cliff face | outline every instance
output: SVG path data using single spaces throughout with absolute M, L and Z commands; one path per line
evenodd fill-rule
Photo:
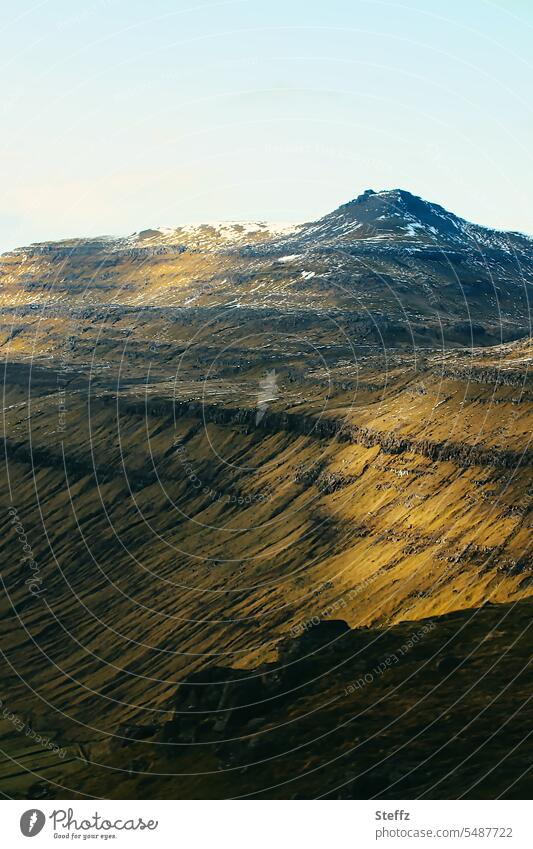
M 166 401 L 153 398 L 148 405 L 128 404 L 128 409 L 139 414 L 146 413 L 153 416 L 198 417 L 205 422 L 235 428 L 246 433 L 257 428 L 270 434 L 281 432 L 296 435 L 309 436 L 319 439 L 334 439 L 340 443 L 348 443 L 369 448 L 377 447 L 385 454 L 416 454 L 434 461 L 444 462 L 449 461 L 461 467 L 478 466 L 491 466 L 504 469 L 516 469 L 522 466 L 531 466 L 533 462 L 533 451 L 526 447 L 516 451 L 493 448 L 486 449 L 478 445 L 448 441 L 436 442 L 426 439 L 418 441 L 390 432 L 381 432 L 332 418 L 324 419 L 284 412 L 266 412 L 258 423 L 255 409 L 221 407 L 196 401 Z

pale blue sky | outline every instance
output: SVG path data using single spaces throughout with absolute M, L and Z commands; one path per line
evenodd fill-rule
M 128 233 L 148 227 L 224 219 L 310 220 L 368 189 L 404 187 L 481 224 L 533 232 L 531 157 L 533 4 L 528 0 L 405 0 L 231 0 L 213 3 L 196 0 L 36 0 L 0 0 L 1 136 L 0 251 L 34 241 L 71 236 Z

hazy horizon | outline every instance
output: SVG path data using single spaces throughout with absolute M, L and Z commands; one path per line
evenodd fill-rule
M 38 244 L 42 242 L 56 242 L 80 239 L 115 238 L 122 238 L 151 229 L 171 230 L 186 226 L 212 225 L 230 223 L 236 224 L 243 223 L 289 224 L 299 225 L 315 220 L 308 217 L 295 220 L 266 219 L 260 215 L 246 219 L 224 218 L 205 220 L 185 220 L 177 222 L 160 222 L 152 225 L 148 223 L 130 232 L 101 232 L 90 234 L 79 234 L 62 237 L 61 235 L 44 240 L 37 240 L 29 244 Z M 340 206 L 349 202 L 373 187 L 367 187 L 350 197 L 340 201 L 332 208 L 323 211 L 317 218 L 327 214 Z M 533 233 L 528 233 L 517 228 L 500 228 L 501 232 L 518 233 L 533 237 Z M 376 193 L 398 190 L 410 191 L 404 187 L 397 186 L 372 190 Z M 431 203 L 440 205 L 438 199 L 426 197 L 422 195 L 422 199 Z M 20 244 L 4 250 L 4 254 L 13 250 L 27 245 Z M 457 210 L 449 209 L 447 211 L 465 219 Z M 491 228 L 490 226 L 478 221 L 469 222 Z

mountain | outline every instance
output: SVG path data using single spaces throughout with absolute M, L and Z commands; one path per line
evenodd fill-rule
M 185 309 L 207 316 L 212 309 L 238 309 L 262 322 L 268 316 L 291 315 L 296 323 L 308 323 L 317 312 L 334 314 L 348 335 L 368 343 L 431 347 L 504 342 L 530 333 L 529 291 L 533 277 L 533 242 L 527 236 L 490 230 L 469 223 L 438 206 L 400 190 L 377 192 L 368 191 L 318 221 L 300 225 L 270 225 L 263 223 L 219 223 L 168 229 L 146 230 L 123 239 L 72 240 L 33 245 L 3 255 L 0 262 L 0 302 L 6 316 L 21 319 L 20 333 L 27 318 L 40 316 L 39 327 L 46 331 L 42 345 L 50 345 L 54 336 L 53 317 L 65 315 L 65 311 L 95 309 L 105 304 L 117 311 L 136 308 Z
M 533 242 L 531 238 L 519 233 L 506 233 L 475 225 L 449 212 L 440 205 L 432 203 L 401 189 L 376 192 L 369 189 L 353 200 L 316 222 L 306 226 L 304 232 L 313 234 L 313 238 L 325 238 L 355 240 L 412 243 L 420 246 L 424 245 L 468 250 L 499 250 L 531 257 Z
M 109 795 L 120 797 L 340 796 L 385 798 L 515 796 L 530 789 L 522 742 L 529 732 L 526 622 L 530 615 L 533 575 L 530 540 L 533 523 L 533 344 L 529 334 L 528 290 L 531 259 L 528 238 L 479 229 L 405 192 L 367 193 L 318 221 L 297 226 L 229 223 L 143 231 L 125 239 L 79 239 L 20 248 L 1 257 L 0 341 L 3 357 L 3 479 L 0 496 L 3 549 L 1 609 L 3 793 L 24 798 Z

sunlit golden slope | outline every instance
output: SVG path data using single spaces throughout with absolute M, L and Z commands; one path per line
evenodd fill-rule
M 531 524 L 531 407 L 526 390 L 441 378 L 429 368 L 410 377 L 405 370 L 391 371 L 384 389 L 358 392 L 349 406 L 345 395 L 332 399 L 325 411 L 312 409 L 322 395 L 318 387 L 294 388 L 273 402 L 257 425 L 255 407 L 189 401 L 196 393 L 165 395 L 165 386 L 125 387 L 118 399 L 103 382 L 77 387 L 60 396 L 50 374 L 52 394 L 34 394 L 30 408 L 19 400 L 4 413 L 8 484 L 47 588 L 41 599 L 29 597 L 9 514 L 9 489 L 5 490 L 4 509 L 6 610 L 12 603 L 39 647 L 32 649 L 9 613 L 4 621 L 3 643 L 21 675 L 30 678 L 64 709 L 74 700 L 80 715 L 89 716 L 100 693 L 109 694 L 108 716 L 136 714 L 141 676 L 158 679 L 142 697 L 143 710 L 163 705 L 179 675 L 214 660 L 245 666 L 272 657 L 278 639 L 316 617 L 343 617 L 352 627 L 423 618 L 492 601 L 505 602 L 530 595 L 532 563 L 528 549 Z M 41 649 L 58 665 L 55 672 L 39 661 Z M 18 392 L 30 374 L 17 372 Z M 65 430 L 61 433 L 59 403 L 65 408 Z M 378 373 L 369 369 L 367 380 L 378 380 Z

